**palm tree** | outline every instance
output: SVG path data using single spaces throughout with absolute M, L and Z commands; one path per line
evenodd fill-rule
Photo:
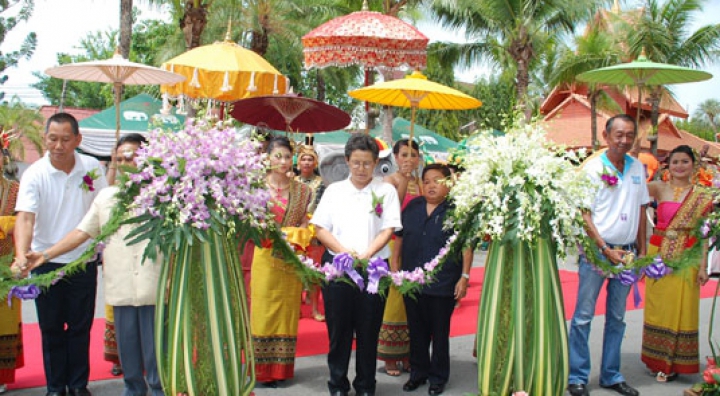
M 455 30 L 464 29 L 469 40 L 467 44 L 446 44 L 446 50 L 456 55 L 457 60 L 469 65 L 477 61 L 484 61 L 502 68 L 511 68 L 515 70 L 518 107 L 525 112 L 527 121 L 531 115 L 527 97 L 531 68 L 544 41 L 567 32 L 572 32 L 576 24 L 587 19 L 598 0 L 568 0 L 546 1 L 522 0 L 433 0 L 430 5 L 437 19 L 447 28 Z
M 169 5 L 173 18 L 178 24 L 183 33 L 184 37 L 186 50 L 192 49 L 200 46 L 201 42 L 201 37 L 207 24 L 209 8 L 214 2 L 214 0 L 145 0 L 150 4 L 159 5 Z
M 576 50 L 567 49 L 561 56 L 550 79 L 552 87 L 564 84 L 573 84 L 577 75 L 587 71 L 616 64 L 620 61 L 622 55 L 619 50 L 619 45 L 613 37 L 593 26 L 584 36 L 580 36 L 575 38 Z M 588 84 L 588 100 L 590 104 L 591 118 L 591 139 L 593 152 L 598 149 L 597 107 L 599 97 L 605 92 L 596 84 Z
M 718 143 L 718 124 L 720 121 L 720 101 L 713 99 L 708 99 L 700 103 L 698 110 L 696 112 L 696 118 L 706 118 L 713 130 L 714 141 Z
M 13 159 L 25 160 L 25 141 L 29 142 L 39 153 L 43 153 L 42 136 L 42 130 L 43 118 L 37 110 L 26 107 L 18 97 L 14 97 L 8 102 L 0 105 L 0 125 L 3 131 L 8 132 L 13 138 L 8 149 Z
M 120 29 L 119 46 L 120 53 L 125 59 L 129 59 L 131 41 L 132 37 L 133 14 L 133 0 L 120 0 L 120 20 L 119 25 Z
M 718 60 L 718 50 L 720 50 L 720 24 L 705 25 L 694 31 L 690 31 L 694 14 L 703 12 L 704 0 L 668 0 L 663 3 L 658 0 L 646 0 L 641 19 L 636 23 L 627 25 L 626 34 L 630 53 L 636 56 L 644 49 L 648 57 L 654 61 L 689 67 L 702 67 Z M 663 91 L 661 87 L 657 87 L 651 91 L 649 99 L 652 107 L 651 117 L 653 132 L 657 129 L 660 99 Z M 657 151 L 657 140 L 652 142 L 653 152 Z

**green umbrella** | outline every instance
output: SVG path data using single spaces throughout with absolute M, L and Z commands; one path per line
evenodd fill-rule
M 669 64 L 652 62 L 648 60 L 643 50 L 637 60 L 630 62 L 593 70 L 579 74 L 576 79 L 584 82 L 614 85 L 631 86 L 638 86 L 638 108 L 636 122 L 639 126 L 639 116 L 642 103 L 642 91 L 645 86 L 655 86 L 704 81 L 712 78 L 712 74 L 702 71 Z

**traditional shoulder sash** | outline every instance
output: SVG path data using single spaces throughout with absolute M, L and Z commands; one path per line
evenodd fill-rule
M 705 188 L 695 186 L 688 194 L 666 229 L 658 233 L 664 237 L 660 246 L 660 253 L 663 259 L 668 260 L 676 259 L 688 245 L 692 245 L 695 242 L 692 236 L 692 232 L 696 224 L 709 212 L 712 207 L 713 197 Z
M 308 186 L 295 180 L 291 180 L 287 207 L 282 222 L 281 227 L 297 227 L 304 221 L 307 214 L 307 209 L 312 197 L 312 191 Z

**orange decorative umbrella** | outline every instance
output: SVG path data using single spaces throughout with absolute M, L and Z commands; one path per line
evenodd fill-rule
M 360 65 L 367 69 L 376 67 L 397 68 L 404 66 L 414 69 L 425 68 L 427 58 L 426 51 L 429 39 L 415 27 L 395 17 L 376 12 L 368 11 L 367 1 L 363 5 L 363 10 L 330 20 L 311 31 L 302 38 L 305 68 L 318 67 Z

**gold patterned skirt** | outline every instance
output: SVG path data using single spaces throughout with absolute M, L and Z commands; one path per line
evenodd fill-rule
M 302 285 L 292 267 L 282 260 L 272 256 L 272 249 L 268 249 L 256 247 L 252 267 L 251 290 L 251 328 L 254 346 L 256 377 L 257 382 L 268 382 L 293 378 L 301 300 Z

